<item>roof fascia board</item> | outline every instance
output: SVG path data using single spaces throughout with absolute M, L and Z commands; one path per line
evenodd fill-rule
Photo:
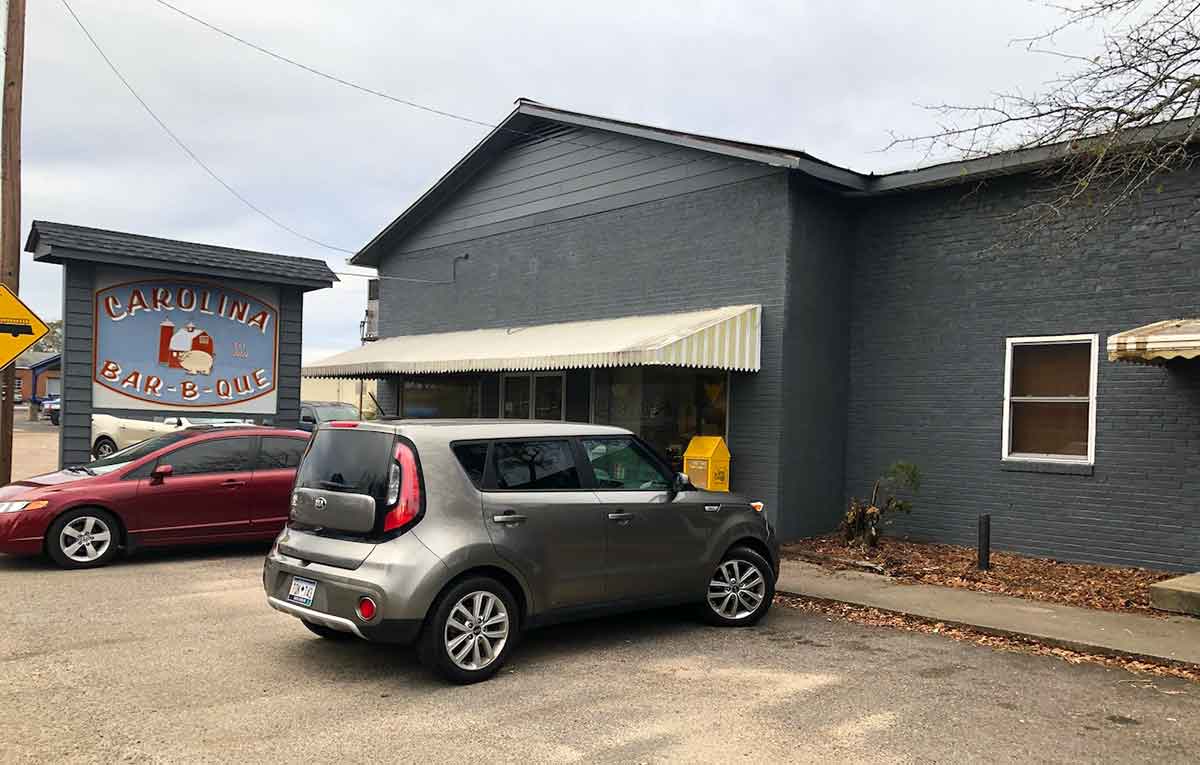
M 76 261 L 163 271 L 196 275 L 206 275 L 193 264 L 181 264 L 150 258 L 89 251 L 72 248 L 50 246 L 44 253 L 35 255 L 34 260 L 40 262 L 62 264 L 66 261 Z M 297 278 L 283 275 L 273 275 L 266 277 L 260 272 L 229 269 L 220 275 L 208 274 L 213 278 L 222 278 L 227 277 L 251 282 L 297 286 L 307 289 L 318 289 L 328 287 L 332 284 L 319 280 Z
M 866 178 L 859 173 L 808 158 L 802 154 L 762 147 L 755 147 L 730 141 L 716 140 L 613 119 L 560 110 L 526 102 L 518 106 L 518 111 L 531 116 L 685 147 L 765 164 L 797 170 L 820 179 L 860 191 L 866 187 Z
M 947 185 L 1000 175 L 1010 175 L 1035 170 L 1065 158 L 1071 150 L 1073 143 L 1080 143 L 1086 147 L 1087 141 L 1075 142 L 1062 142 L 1044 146 L 998 153 L 982 157 L 940 164 L 921 169 L 904 171 L 871 177 L 865 189 L 865 195 L 920 189 L 924 187 Z M 1126 147 L 1143 143 L 1189 137 L 1193 130 L 1188 120 L 1177 120 L 1172 122 L 1130 130 L 1122 145 Z M 1097 136 L 1089 141 L 1101 143 L 1109 136 Z
M 792 154 L 732 145 L 695 136 L 690 136 L 653 127 L 637 125 L 607 118 L 557 110 L 523 102 L 516 111 L 535 117 L 656 141 L 767 164 L 794 169 L 798 168 L 797 157 Z

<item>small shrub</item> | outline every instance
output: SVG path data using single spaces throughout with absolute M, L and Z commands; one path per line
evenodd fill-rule
M 890 523 L 890 517 L 899 512 L 911 513 L 913 503 L 897 496 L 898 492 L 918 493 L 921 480 L 920 472 L 915 464 L 904 462 L 896 462 L 879 478 L 875 481 L 869 502 L 853 497 L 840 526 L 840 530 L 846 542 L 871 547 L 876 546 L 881 535 L 883 526 Z

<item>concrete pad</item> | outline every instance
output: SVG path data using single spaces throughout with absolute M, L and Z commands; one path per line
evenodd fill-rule
M 990 634 L 1030 638 L 1056 646 L 1089 653 L 1200 665 L 1200 620 L 1184 617 L 1161 618 L 1088 609 L 980 592 L 931 585 L 903 584 L 879 575 L 855 571 L 830 571 L 811 563 L 788 560 L 782 562 L 777 591 L 860 605 L 976 629 Z
M 1154 607 L 1163 610 L 1195 616 L 1200 616 L 1200 573 L 1195 573 L 1178 577 L 1151 585 L 1150 590 L 1151 602 Z

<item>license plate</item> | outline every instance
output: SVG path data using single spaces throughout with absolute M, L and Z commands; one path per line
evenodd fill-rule
M 312 605 L 315 593 L 317 582 L 299 577 L 293 577 L 288 594 L 288 600 L 307 607 Z

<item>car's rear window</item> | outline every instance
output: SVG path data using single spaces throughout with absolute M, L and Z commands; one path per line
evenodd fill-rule
M 296 487 L 370 495 L 381 502 L 386 495 L 388 475 L 392 459 L 393 437 L 390 433 L 366 430 L 332 428 L 319 430 L 313 438 L 311 447 L 301 463 L 296 480 Z

